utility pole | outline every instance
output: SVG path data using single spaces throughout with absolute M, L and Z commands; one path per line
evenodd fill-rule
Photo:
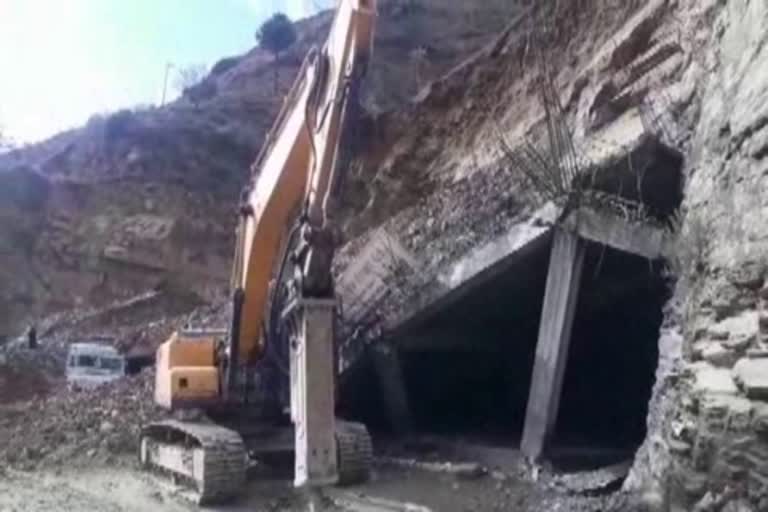
M 167 61 L 165 68 L 164 80 L 162 93 L 161 106 L 164 106 L 166 99 L 167 85 L 169 73 L 172 68 L 175 67 L 173 63 Z
M 327 0 L 306 0 L 305 7 L 305 15 L 313 15 L 321 11 L 337 7 L 338 1 L 336 0 L 331 1 Z

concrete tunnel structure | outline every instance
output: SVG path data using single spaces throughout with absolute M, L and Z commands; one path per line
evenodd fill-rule
M 372 343 L 360 363 L 351 367 L 340 397 L 345 414 L 367 423 L 374 432 L 455 435 L 503 446 L 520 447 L 525 455 L 536 460 L 544 457 L 568 465 L 573 458 L 599 463 L 630 458 L 645 437 L 648 408 L 658 360 L 658 342 L 663 306 L 670 295 L 662 258 L 670 233 L 661 225 L 630 221 L 621 215 L 582 207 L 557 226 L 540 220 L 556 214 L 545 210 L 460 259 L 442 274 L 443 290 Z M 660 219 L 669 218 L 682 202 L 681 157 L 652 137 L 642 137 L 611 166 L 605 166 L 596 176 L 596 188 L 642 203 Z M 632 174 L 642 167 L 643 184 Z M 628 166 L 614 164 L 618 161 L 634 159 Z

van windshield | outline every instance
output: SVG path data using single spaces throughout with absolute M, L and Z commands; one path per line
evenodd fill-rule
M 112 370 L 120 370 L 122 367 L 122 360 L 118 358 L 100 358 L 100 362 L 99 367 L 103 369 Z
M 123 370 L 123 362 L 122 358 L 116 357 L 108 357 L 83 354 L 74 355 L 69 358 L 69 366 L 77 368 L 89 368 L 101 370 L 107 370 L 111 372 Z
M 83 367 L 96 367 L 96 357 L 88 355 L 78 355 L 77 358 L 76 366 Z

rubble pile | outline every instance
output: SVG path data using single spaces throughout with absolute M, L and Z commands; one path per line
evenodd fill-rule
M 207 301 L 185 302 L 183 297 L 172 294 L 159 294 L 152 290 L 117 303 L 113 303 L 99 309 L 91 308 L 74 309 L 46 316 L 39 324 L 41 351 L 27 354 L 27 359 L 34 360 L 36 366 L 44 365 L 61 371 L 67 347 L 73 342 L 99 338 L 110 339 L 121 353 L 129 356 L 153 354 L 159 344 L 166 340 L 174 331 L 185 326 L 197 328 L 223 328 L 229 324 L 230 300 L 220 297 Z M 21 336 L 7 345 L 16 349 L 26 346 L 26 338 Z M 145 302 L 150 306 L 140 310 L 130 307 Z M 3 361 L 2 348 L 0 344 L 0 365 Z M 54 358 L 42 354 L 56 353 Z
M 125 462 L 125 457 L 136 454 L 138 434 L 142 425 L 164 416 L 164 411 L 155 405 L 152 395 L 154 376 L 152 371 L 146 371 L 135 377 L 126 377 L 93 390 L 71 391 L 62 388 L 43 398 L 36 398 L 30 401 L 2 406 L 0 417 L 0 466 L 31 470 L 47 466 Z
M 87 323 L 102 310 L 74 310 L 44 319 L 38 327 L 44 335 L 39 339 L 40 346 L 33 350 L 26 346 L 26 337 L 22 336 L 0 346 L 0 466 L 29 470 L 44 466 L 85 463 L 118 463 L 135 454 L 139 430 L 143 424 L 163 416 L 163 411 L 155 405 L 153 397 L 154 374 L 150 368 L 135 376 L 127 377 L 91 390 L 67 390 L 65 375 L 65 361 L 69 343 L 107 335 L 121 352 L 129 356 L 151 354 L 174 330 L 187 326 L 198 328 L 226 326 L 229 315 L 229 301 L 220 300 L 177 315 L 153 315 L 153 320 L 138 321 L 134 314 L 112 316 L 108 325 Z
M 519 224 L 546 222 L 533 214 L 531 205 L 519 199 L 520 179 L 504 165 L 497 164 L 442 186 L 440 193 L 430 195 L 392 217 L 378 228 L 352 240 L 339 250 L 334 266 L 340 296 L 344 307 L 340 327 L 340 336 L 344 341 L 342 358 L 352 362 L 362 351 L 364 346 L 381 337 L 414 311 L 418 311 L 446 291 L 443 274 L 450 273 L 452 266 L 463 257 Z
M 70 342 L 89 339 L 94 336 L 109 336 L 119 350 L 128 356 L 150 354 L 176 329 L 186 326 L 201 328 L 226 326 L 229 314 L 229 301 L 220 300 L 198 306 L 190 312 L 174 315 L 154 315 L 154 319 L 141 322 L 133 315 L 111 317 L 110 325 L 94 325 L 87 322 L 96 316 L 90 309 L 76 310 L 52 316 L 41 322 L 40 329 L 45 335 L 39 339 L 40 345 L 36 350 L 28 349 L 24 335 L 0 346 L 0 466 L 26 470 L 63 465 L 94 464 L 122 464 L 133 459 L 136 452 L 139 431 L 142 425 L 164 416 L 163 410 L 156 406 L 153 399 L 154 373 L 148 368 L 138 375 L 126 377 L 91 390 L 73 390 L 66 388 L 65 361 Z
M 15 343 L 11 345 L 0 346 L 0 405 L 30 399 L 48 394 L 58 381 L 63 378 L 64 362 L 64 353 L 60 350 L 45 350 L 31 351 L 19 347 Z
M 187 327 L 197 329 L 220 329 L 229 327 L 231 313 L 229 300 L 218 299 L 208 303 L 200 305 L 189 312 L 173 316 L 165 316 L 140 324 L 129 323 L 113 329 L 111 333 L 115 338 L 119 350 L 128 355 L 145 355 L 154 353 L 159 344 L 167 340 L 174 331 Z

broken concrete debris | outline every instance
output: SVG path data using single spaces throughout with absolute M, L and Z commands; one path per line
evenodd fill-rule
M 588 471 L 562 475 L 558 475 L 553 478 L 553 483 L 564 488 L 569 492 L 585 494 L 596 494 L 610 492 L 618 488 L 626 477 L 632 465 L 632 461 L 626 461 L 624 462 L 612 465 L 592 471 Z
M 415 459 L 407 459 L 395 457 L 379 457 L 378 461 L 383 464 L 407 468 L 413 468 L 425 471 L 452 475 L 460 479 L 470 479 L 479 478 L 488 474 L 489 470 L 478 463 L 470 462 L 434 462 L 422 461 Z
M 368 496 L 361 493 L 348 493 L 333 493 L 332 499 L 335 504 L 345 510 L 379 512 L 433 512 L 432 508 L 412 503 L 390 500 Z
M 49 395 L 28 401 L 0 405 L 0 438 L 4 441 L 0 449 L 0 461 L 8 467 L 27 470 L 38 468 L 111 462 L 124 464 L 126 460 L 134 460 L 138 432 L 142 425 L 165 415 L 152 400 L 153 372 L 147 372 L 135 377 L 127 377 L 107 384 L 94 390 L 71 392 L 61 385 Z

